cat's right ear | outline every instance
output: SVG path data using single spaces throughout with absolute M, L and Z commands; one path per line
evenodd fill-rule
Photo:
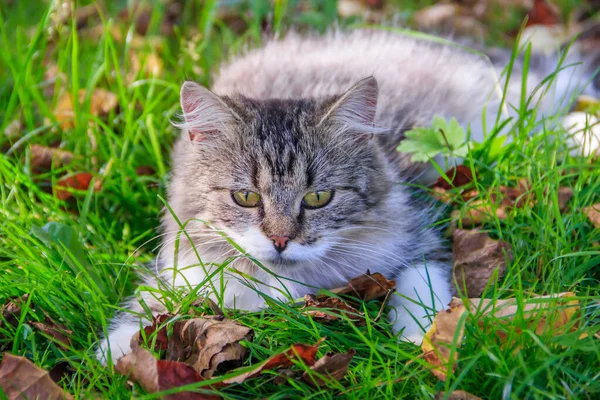
M 209 90 L 194 82 L 187 81 L 181 86 L 180 99 L 181 105 L 183 112 L 183 121 L 175 124 L 175 126 L 188 132 L 191 141 L 199 143 L 211 135 L 222 133 L 227 130 L 229 125 L 235 122 L 236 115 L 224 101 L 218 96 Z

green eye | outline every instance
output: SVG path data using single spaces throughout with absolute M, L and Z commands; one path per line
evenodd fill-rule
M 306 194 L 303 198 L 303 204 L 306 208 L 310 209 L 314 209 L 323 207 L 328 204 L 331 200 L 333 195 L 333 191 L 317 191 L 315 192 L 310 192 Z
M 254 192 L 248 191 L 237 191 L 232 193 L 232 197 L 235 202 L 240 206 L 245 207 L 255 207 L 259 205 L 261 201 L 261 198 L 259 194 Z

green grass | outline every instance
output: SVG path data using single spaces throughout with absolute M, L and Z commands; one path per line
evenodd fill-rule
M 293 13 L 296 2 L 278 1 L 274 11 L 266 0 L 235 5 L 246 25 L 240 32 L 230 29 L 218 16 L 214 1 L 186 5 L 183 20 L 157 49 L 148 43 L 133 51 L 133 41 L 119 42 L 107 34 L 89 40 L 67 25 L 55 41 L 49 41 L 52 9 L 43 2 L 19 1 L 0 5 L 0 267 L 0 305 L 10 297 L 31 294 L 16 327 L 0 324 L 0 350 L 27 357 L 45 370 L 66 362 L 75 373 L 59 382 L 67 391 L 82 398 L 153 398 L 110 369 L 101 366 L 94 356 L 94 348 L 121 299 L 134 292 L 136 268 L 153 260 L 158 244 L 158 226 L 169 165 L 169 148 L 177 132 L 168 123 L 178 110 L 178 93 L 181 82 L 189 78 L 207 84 L 223 58 L 247 46 L 260 45 L 262 25 L 283 31 L 290 27 L 325 29 L 335 19 L 335 1 L 312 2 L 317 5 L 303 14 Z M 515 323 L 523 330 L 510 348 L 504 347 L 484 326 L 494 321 L 488 317 L 483 325 L 469 320 L 456 371 L 445 383 L 437 380 L 429 371 L 418 346 L 397 341 L 386 322 L 369 319 L 366 327 L 357 327 L 346 321 L 325 326 L 300 313 L 299 307 L 270 300 L 271 308 L 258 313 L 229 312 L 230 316 L 255 329 L 255 341 L 247 344 L 251 355 L 247 365 L 259 362 L 296 342 L 313 343 L 321 337 L 327 337 L 319 352 L 357 350 L 346 379 L 318 391 L 297 380 L 276 386 L 272 373 L 221 391 L 224 398 L 430 398 L 440 391 L 465 390 L 487 399 L 592 399 L 600 397 L 600 343 L 592 337 L 599 329 L 600 229 L 595 229 L 580 210 L 585 206 L 600 202 L 600 165 L 594 160 L 564 156 L 564 134 L 543 130 L 531 138 L 531 131 L 539 128 L 534 107 L 523 98 L 518 120 L 511 132 L 513 142 L 493 152 L 476 148 L 464 161 L 479 173 L 475 187 L 483 192 L 527 178 L 539 202 L 511 211 L 504 222 L 494 218 L 484 227 L 493 235 L 510 243 L 514 256 L 505 278 L 485 295 L 494 298 L 515 297 L 521 301 L 532 295 L 575 291 L 582 308 L 572 332 L 556 336 L 550 331 L 536 336 L 524 321 Z M 61 90 L 73 93 L 102 87 L 118 95 L 118 108 L 102 119 L 78 111 L 73 129 L 61 130 L 53 112 Z M 39 174 L 31 172 L 30 144 L 57 145 L 76 154 L 70 165 Z M 71 201 L 59 201 L 50 190 L 63 175 L 89 171 L 103 184 L 100 191 L 77 192 Z M 140 56 L 155 52 L 164 62 L 164 72 L 154 79 L 140 73 L 133 81 L 126 78 L 131 70 L 130 49 Z M 43 321 L 46 313 L 73 332 L 70 346 L 65 350 L 32 327 L 31 322 Z M 126 33 L 130 26 L 117 20 L 116 13 L 124 4 L 113 3 L 103 18 L 107 33 L 112 23 Z M 558 211 L 556 193 L 560 186 L 572 187 L 574 194 L 567 212 Z M 46 83 L 48 63 L 56 65 L 66 78 L 63 83 Z M 160 5 L 153 8 L 149 32 L 158 35 L 163 14 Z M 1 134 L 14 119 L 22 120 L 20 138 L 9 138 Z M 144 177 L 135 172 L 139 166 L 152 166 L 156 172 Z M 192 299 L 168 292 L 172 306 Z M 378 303 L 364 304 L 372 317 L 377 313 Z M 577 339 L 584 332 L 590 337 Z

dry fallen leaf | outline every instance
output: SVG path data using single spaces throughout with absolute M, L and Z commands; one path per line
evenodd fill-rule
M 58 199 L 63 200 L 67 200 L 75 196 L 73 192 L 67 189 L 83 191 L 87 191 L 93 178 L 91 174 L 86 172 L 82 172 L 67 177 L 60 180 L 56 183 L 55 194 Z M 99 180 L 93 189 L 96 191 L 100 190 Z
M 452 218 L 456 220 L 461 220 L 463 226 L 468 227 L 472 227 L 480 225 L 496 217 L 501 220 L 506 219 L 508 210 L 512 208 L 522 208 L 527 204 L 531 203 L 531 196 L 528 182 L 521 180 L 518 187 L 501 186 L 487 194 L 489 199 L 478 199 L 480 193 L 476 190 L 472 190 L 462 193 L 463 199 L 469 202 L 462 211 L 456 210 L 452 212 Z
M 317 300 L 314 295 L 306 295 L 304 298 L 306 303 L 303 309 L 305 309 L 304 314 L 310 315 L 315 319 L 322 321 L 334 321 L 340 319 L 340 315 L 344 315 L 351 320 L 356 322 L 357 325 L 361 325 L 365 322 L 363 314 L 353 307 L 349 305 L 339 298 L 328 297 L 321 301 Z M 333 310 L 340 310 L 337 313 Z
M 510 247 L 505 241 L 491 239 L 488 234 L 475 230 L 468 230 L 456 229 L 453 234 L 453 271 L 456 288 L 459 293 L 464 293 L 469 297 L 477 297 L 481 295 L 486 287 L 495 283 L 489 281 L 494 277 L 498 279 L 504 276 L 506 269 L 506 258 L 511 256 Z
M 599 203 L 583 208 L 583 212 L 585 213 L 588 218 L 596 228 L 600 228 L 600 203 Z
M 55 400 L 73 399 L 73 397 L 54 383 L 47 372 L 40 368 L 24 357 L 14 356 L 8 353 L 4 353 L 2 362 L 0 365 L 0 386 L 9 400 L 26 399 L 42 399 Z
M 153 317 L 152 324 L 143 328 L 145 338 L 149 338 L 152 334 L 156 333 L 156 339 L 148 340 L 149 344 L 154 344 L 153 350 L 156 351 L 163 350 L 167 350 L 169 340 L 167 332 L 167 327 L 164 325 L 171 316 L 168 314 L 163 314 Z M 141 334 L 139 337 L 138 343 L 141 344 L 143 340 Z
M 88 112 L 95 116 L 104 116 L 108 114 L 117 107 L 118 103 L 117 96 L 113 93 L 106 90 L 98 88 L 92 92 L 90 100 L 90 108 L 86 110 L 79 109 L 80 112 Z M 65 93 L 59 99 L 55 108 L 54 113 L 56 119 L 63 130 L 74 128 L 74 106 L 71 93 Z M 82 108 L 86 95 L 86 90 L 80 89 L 78 95 L 78 100 Z
M 481 22 L 466 8 L 458 4 L 450 3 L 439 3 L 422 9 L 414 13 L 413 20 L 418 29 L 430 32 L 452 32 L 463 35 L 479 38 L 483 38 L 487 30 L 486 26 Z
M 558 202 L 559 210 L 564 212 L 567 208 L 568 203 L 573 196 L 573 192 L 571 188 L 565 187 L 559 187 L 558 194 L 557 193 L 558 198 Z
M 70 338 L 73 332 L 67 329 L 65 325 L 56 322 L 47 315 L 46 314 L 44 322 L 32 322 L 31 325 L 41 332 L 54 339 L 61 347 L 66 348 L 72 343 Z
M 326 385 L 327 381 L 322 379 L 319 375 L 338 381 L 342 379 L 346 374 L 350 363 L 356 351 L 352 349 L 346 353 L 338 353 L 340 354 L 329 353 L 318 360 L 316 362 L 310 369 L 311 373 L 305 372 L 302 376 L 302 378 L 305 382 L 314 387 L 321 387 Z
M 21 137 L 23 133 L 23 123 L 21 119 L 22 118 L 16 118 L 8 124 L 7 125 L 4 131 L 4 136 L 9 139 L 14 140 L 15 140 Z
M 546 0 L 533 0 L 533 7 L 529 10 L 528 14 L 528 18 L 526 26 L 539 25 L 552 25 L 556 24 L 560 22 L 560 17 L 561 11 L 558 7 Z
M 155 77 L 161 75 L 164 68 L 163 60 L 153 53 L 150 53 L 144 56 L 140 60 L 140 56 L 134 50 L 130 50 L 129 54 L 130 66 L 129 72 L 127 73 L 126 80 L 131 83 L 135 81 L 141 71 L 143 76 L 150 77 Z
M 69 164 L 73 157 L 73 153 L 55 148 L 46 147 L 37 144 L 33 144 L 30 149 L 31 153 L 31 167 L 34 172 L 38 173 L 50 170 L 54 164 L 55 167 L 60 167 Z
M 482 400 L 482 399 L 476 396 L 465 391 L 459 390 L 451 392 L 447 397 L 445 392 L 441 392 L 437 394 L 436 395 L 434 399 L 437 400 L 445 400 L 443 399 L 450 400 Z
M 153 167 L 149 166 L 138 166 L 135 171 L 137 176 L 147 176 L 154 175 L 156 174 L 156 170 Z
M 230 368 L 242 365 L 248 349 L 239 342 L 252 340 L 254 333 L 252 329 L 242 325 L 237 322 L 219 317 L 202 317 L 176 322 L 173 327 L 173 333 L 168 342 L 167 359 L 182 361 L 192 366 L 202 377 L 207 379 L 211 378 L 221 365 L 225 365 Z
M 458 187 L 466 185 L 473 181 L 473 176 L 471 168 L 464 165 L 460 165 L 445 172 L 446 176 L 451 180 L 451 185 L 447 180 L 440 176 L 436 182 L 432 186 L 432 188 L 439 188 L 449 190 L 454 187 Z
M 462 342 L 466 317 L 466 313 L 477 315 L 479 324 L 484 316 L 493 317 L 490 335 L 495 335 L 502 343 L 506 345 L 507 329 L 519 334 L 520 326 L 514 326 L 513 319 L 517 316 L 521 316 L 528 323 L 528 327 L 539 335 L 549 330 L 555 336 L 564 333 L 565 326 L 579 309 L 578 301 L 570 299 L 576 295 L 570 291 L 546 296 L 533 297 L 520 304 L 515 298 L 500 300 L 472 298 L 465 305 L 461 299 L 453 298 L 447 310 L 440 311 L 436 316 L 429 331 L 425 335 L 422 345 L 425 360 L 431 364 L 431 372 L 442 381 L 446 380 L 449 369 L 454 371 L 459 349 Z M 550 304 L 556 304 L 558 307 L 549 308 Z
M 348 294 L 356 297 L 364 301 L 368 301 L 385 296 L 389 291 L 394 289 L 396 285 L 394 280 L 389 280 L 379 273 L 372 273 L 367 272 L 367 273 L 355 278 L 351 279 L 345 287 L 337 288 L 328 291 L 337 295 L 343 295 Z M 318 295 L 316 300 L 323 301 L 330 296 L 325 295 Z
M 20 316 L 21 312 L 21 305 L 27 301 L 29 297 L 29 294 L 25 294 L 21 296 L 16 298 L 10 299 L 4 304 L 0 308 L 0 314 L 2 315 L 2 319 L 0 321 L 0 327 L 2 327 L 4 322 L 9 325 L 14 326 L 16 325 Z
M 181 362 L 156 360 L 150 351 L 144 349 L 137 345 L 137 335 L 132 339 L 133 351 L 120 358 L 117 363 L 116 370 L 121 374 L 136 382 L 149 393 L 155 393 L 194 383 L 203 381 L 202 377 L 190 366 Z M 175 400 L 182 400 L 186 399 L 197 400 L 205 400 L 220 399 L 220 396 L 202 393 L 190 392 L 181 392 L 176 394 L 165 396 L 166 399 Z
M 222 384 L 227 385 L 237 383 L 235 384 L 240 384 L 251 378 L 255 377 L 261 374 L 263 371 L 277 369 L 285 367 L 289 367 L 293 365 L 293 361 L 299 359 L 303 361 L 306 365 L 311 366 L 315 364 L 318 345 L 325 339 L 320 339 L 315 345 L 295 344 L 289 349 L 282 353 L 276 354 L 263 363 L 237 376 L 224 380 Z

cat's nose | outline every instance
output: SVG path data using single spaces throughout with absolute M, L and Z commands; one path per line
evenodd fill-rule
M 285 236 L 279 236 L 274 235 L 269 237 L 273 242 L 276 250 L 280 253 L 285 250 L 290 239 L 289 237 Z

